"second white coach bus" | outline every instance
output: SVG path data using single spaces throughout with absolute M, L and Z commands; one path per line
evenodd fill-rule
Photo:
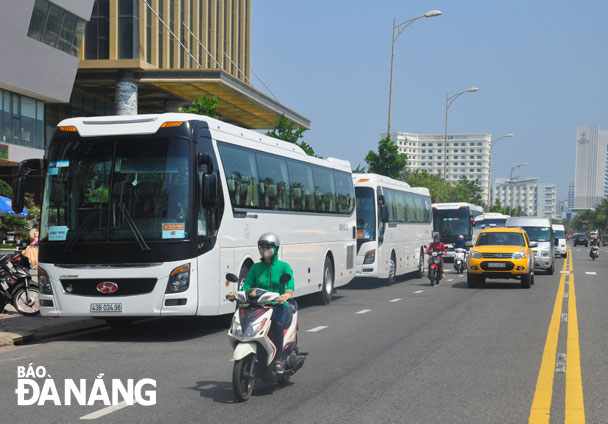
M 41 215 L 39 270 L 41 314 L 48 316 L 87 316 L 111 319 L 140 316 L 213 315 L 234 312 L 234 304 L 225 300 L 225 294 L 238 288 L 225 280 L 226 273 L 235 273 L 244 278 L 252 264 L 260 259 L 256 241 L 264 232 L 275 232 L 281 240 L 280 259 L 289 263 L 293 269 L 296 296 L 316 293 L 322 303 L 330 303 L 334 288 L 347 284 L 355 277 L 355 199 L 349 162 L 331 158 L 325 160 L 308 156 L 296 145 L 200 115 L 181 114 L 70 118 L 61 122 L 51 141 L 46 159 L 25 160 L 20 164 L 18 186 L 14 203 L 16 209 L 22 206 L 25 175 L 33 169 L 46 169 L 46 178 Z
M 420 278 L 424 272 L 424 246 L 432 243 L 432 211 L 428 188 L 412 188 L 407 183 L 375 174 L 353 174 L 357 206 L 357 276 L 385 279 L 388 284 L 392 284 L 399 275 L 417 271 Z

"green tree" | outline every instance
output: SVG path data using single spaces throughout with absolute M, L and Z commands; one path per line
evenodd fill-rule
M 413 187 L 425 187 L 429 189 L 430 196 L 433 203 L 445 202 L 449 193 L 453 186 L 440 176 L 440 174 L 432 174 L 425 170 L 416 169 L 412 172 L 406 173 L 403 177 L 404 181 Z
M 3 196 L 7 197 L 12 198 L 12 187 L 5 181 L 1 179 L 0 180 L 0 195 Z
M 198 98 L 194 100 L 190 106 L 182 107 L 179 108 L 179 111 L 183 113 L 190 113 L 208 116 L 219 120 L 219 115 L 215 112 L 219 106 L 219 96 L 214 96 L 210 98 L 204 96 Z
M 304 141 L 299 140 L 303 138 L 303 134 L 306 130 L 306 129 L 298 127 L 292 122 L 288 120 L 283 113 L 274 123 L 274 128 L 270 131 L 266 132 L 266 135 L 272 137 L 280 139 L 297 145 L 305 151 L 310 156 L 315 156 L 314 149 Z
M 369 172 L 387 176 L 391 178 L 397 179 L 405 169 L 408 160 L 407 154 L 399 153 L 397 145 L 391 140 L 389 135 L 378 142 L 378 154 L 370 150 L 365 159 L 369 167 Z
M 356 168 L 352 170 L 352 173 L 366 173 L 367 171 L 366 167 L 360 165 L 362 164 L 358 163 Z
M 499 199 L 496 199 L 494 204 L 489 208 L 489 212 L 497 213 L 506 214 L 506 209 L 504 208 L 503 207 Z
M 465 202 L 472 203 L 476 205 L 483 205 L 482 194 L 482 190 L 478 180 L 469 180 L 464 175 L 459 178 L 458 183 L 453 186 L 448 195 L 447 202 Z

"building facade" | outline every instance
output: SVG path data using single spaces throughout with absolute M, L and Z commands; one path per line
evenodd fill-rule
M 549 219 L 553 219 L 557 218 L 557 186 L 554 184 L 546 184 L 538 184 L 537 189 L 537 204 L 535 216 L 544 217 Z
M 567 212 L 573 212 L 571 211 L 575 209 L 574 208 L 575 186 L 574 183 L 570 183 L 568 187 L 567 208 Z
M 547 184 L 539 183 L 537 178 L 524 178 L 513 181 L 502 178 L 497 178 L 492 187 L 492 202 L 499 201 L 503 207 L 509 207 L 513 209 L 518 209 L 524 214 L 528 216 L 534 216 L 545 217 L 551 219 L 557 217 L 557 186 L 554 184 Z
M 578 126 L 577 131 L 575 181 L 574 210 L 592 209 L 597 205 L 606 194 L 605 180 L 606 182 L 608 131 L 600 130 L 599 126 Z
M 490 187 L 490 159 L 491 135 L 483 133 L 475 134 L 452 134 L 447 136 L 447 152 L 444 148 L 444 134 L 419 134 L 400 132 L 391 133 L 391 139 L 397 144 L 400 153 L 408 154 L 408 169 L 422 169 L 434 174 L 444 174 L 445 167 L 445 177 L 448 182 L 457 183 L 460 177 L 464 176 L 470 180 L 478 180 L 482 190 L 482 199 L 487 199 Z M 381 136 L 386 138 L 386 132 Z
M 67 104 L 58 105 L 48 110 L 48 122 L 52 126 L 64 118 L 75 116 L 172 112 L 200 97 L 220 97 L 217 112 L 221 119 L 247 128 L 264 129 L 272 128 L 276 120 L 282 115 L 299 127 L 310 129 L 310 121 L 254 88 L 251 79 L 251 0 L 95 0 L 90 22 L 86 27 L 83 47 L 79 53 L 80 63 L 72 95 Z

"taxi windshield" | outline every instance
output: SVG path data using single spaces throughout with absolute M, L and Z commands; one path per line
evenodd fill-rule
M 477 241 L 476 246 L 495 245 L 518 246 L 525 246 L 525 241 L 522 233 L 516 232 L 490 232 L 484 233 L 480 233 Z

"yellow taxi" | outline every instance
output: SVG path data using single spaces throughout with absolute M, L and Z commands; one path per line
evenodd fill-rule
M 482 230 L 478 235 L 474 246 L 469 250 L 467 269 L 467 282 L 469 287 L 477 287 L 485 282 L 486 278 L 515 279 L 521 280 L 521 288 L 529 288 L 534 282 L 534 254 L 532 248 L 537 246 L 536 242 L 530 240 L 526 232 L 518 228 L 509 228 L 501 227 Z

